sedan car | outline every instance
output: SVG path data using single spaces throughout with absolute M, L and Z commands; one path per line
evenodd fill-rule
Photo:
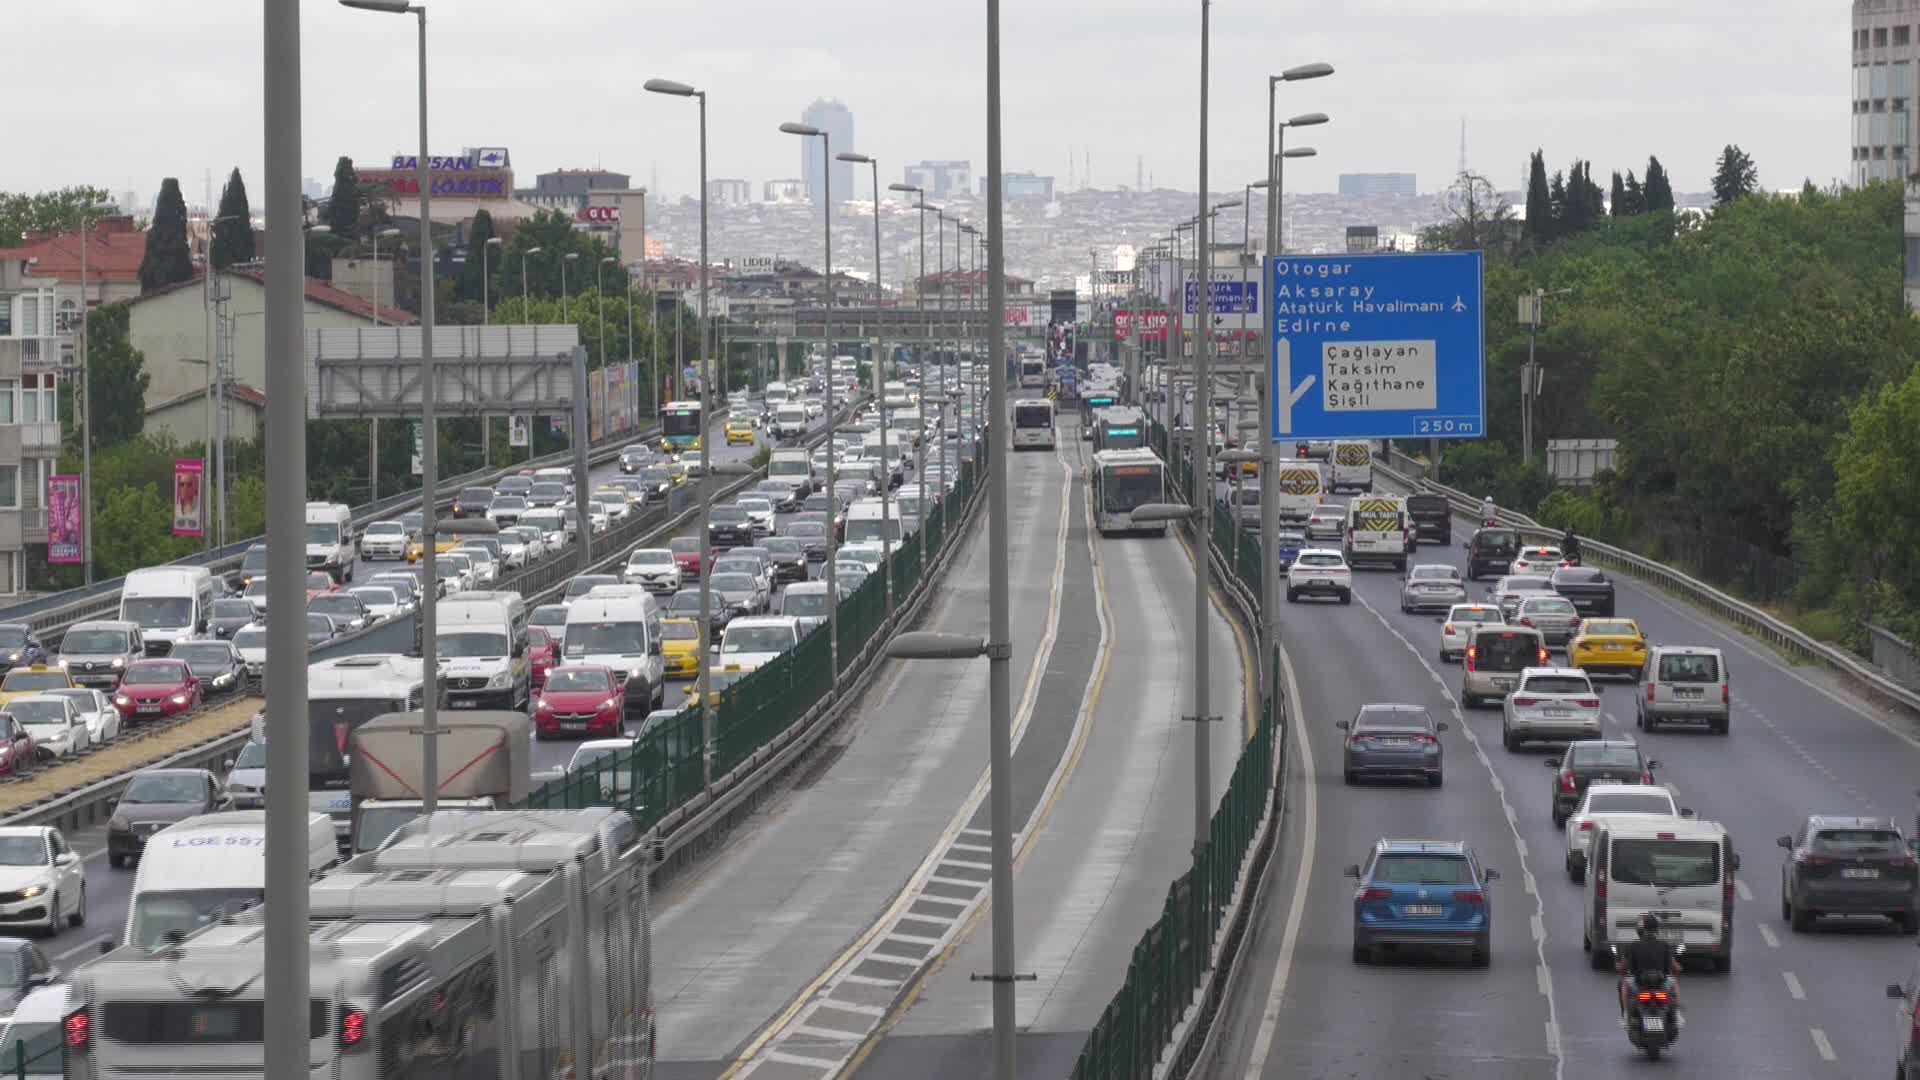
M 1350 721 L 1339 721 L 1335 726 L 1344 732 L 1343 771 L 1346 783 L 1353 784 L 1368 776 L 1419 777 L 1435 788 L 1443 783 L 1443 750 L 1438 735 L 1448 729 L 1444 721 L 1436 722 L 1423 706 L 1404 704 L 1364 704 Z
M 361 600 L 348 592 L 338 592 L 313 597 L 308 601 L 307 612 L 332 616 L 343 632 L 353 632 L 365 629 L 373 622 L 372 614 Z
M 1342 604 L 1350 604 L 1352 597 L 1352 573 L 1342 552 L 1337 550 L 1310 548 L 1300 552 L 1294 563 L 1288 568 L 1286 583 L 1286 600 L 1291 604 L 1303 596 L 1333 596 Z
M 306 617 L 306 631 L 309 648 L 325 644 L 340 636 L 342 631 L 340 625 L 332 616 L 316 612 L 307 612 Z
M 805 581 L 808 577 L 810 557 L 806 548 L 799 539 L 789 536 L 765 537 L 760 545 L 768 551 L 771 559 L 776 583 Z
M 807 497 L 813 493 L 811 478 L 805 476 L 795 477 L 770 477 L 755 485 L 752 494 L 769 500 L 779 513 L 790 513 L 801 509 Z
M 1508 572 L 1512 575 L 1534 575 L 1549 576 L 1554 570 L 1570 565 L 1559 548 L 1550 546 L 1523 546 L 1517 556 L 1511 561 Z
M 193 675 L 200 682 L 208 696 L 228 693 L 244 688 L 248 681 L 246 662 L 231 641 L 199 641 L 176 644 L 168 658 L 185 662 Z
M 1615 612 L 1616 599 L 1614 583 L 1600 569 L 1592 567 L 1561 567 L 1553 571 L 1550 577 L 1551 587 L 1584 614 L 1604 616 L 1612 616 Z
M 1357 881 L 1353 902 L 1352 958 L 1355 963 L 1371 963 L 1378 949 L 1417 948 L 1450 948 L 1466 950 L 1474 967 L 1486 967 L 1491 961 L 1491 903 L 1486 886 L 1499 879 L 1498 871 L 1482 868 L 1471 848 L 1463 842 L 1382 839 L 1376 842 L 1366 863 L 1346 866 L 1345 874 Z
M 360 552 L 362 558 L 368 561 L 383 559 L 398 560 L 404 559 L 410 536 L 404 523 L 398 520 L 383 520 L 369 523 L 361 537 Z
M 352 587 L 348 592 L 364 605 L 370 618 L 376 623 L 383 622 L 411 613 L 413 609 L 411 603 L 402 598 L 391 586 L 369 586 Z
M 549 740 L 564 734 L 590 737 L 619 732 L 624 703 L 624 688 L 616 682 L 612 669 L 599 665 L 569 663 L 555 667 L 548 674 L 533 709 L 536 737 Z
M 20 696 L 7 703 L 6 709 L 23 727 L 32 740 L 37 761 L 46 762 L 77 756 L 90 748 L 90 730 L 72 701 L 49 694 Z
M 676 617 L 661 620 L 660 628 L 664 674 L 670 678 L 692 678 L 697 676 L 703 660 L 702 640 L 697 619 Z
M 662 614 L 668 618 L 686 618 L 697 622 L 701 608 L 701 590 L 697 588 L 687 588 L 675 593 L 665 604 Z M 716 639 L 726 623 L 732 616 L 732 612 L 719 596 L 709 591 L 710 635 Z
M 1605 783 L 1590 785 L 1564 827 L 1566 844 L 1565 867 L 1570 880 L 1577 884 L 1583 881 L 1592 837 L 1609 822 L 1619 818 L 1691 816 L 1693 811 L 1679 808 L 1669 787 L 1653 785 Z
M 203 687 L 184 661 L 171 658 L 137 660 L 129 665 L 113 697 L 113 703 L 121 712 L 123 723 L 137 719 L 158 719 L 189 711 L 202 703 Z
M 521 516 L 529 507 L 525 497 L 517 494 L 496 494 L 486 507 L 485 516 L 502 529 L 516 524 Z
M 1307 540 L 1338 540 L 1344 531 L 1346 512 L 1345 507 L 1337 504 L 1322 504 L 1317 506 L 1309 513 L 1304 530 L 1304 534 Z
M 1591 675 L 1606 674 L 1626 675 L 1637 682 L 1643 676 L 1648 655 L 1648 641 L 1634 620 L 1613 618 L 1590 618 L 1581 622 L 1567 647 L 1570 666 L 1586 671 Z
M 1638 745 L 1630 740 L 1591 739 L 1572 742 L 1563 758 L 1548 758 L 1543 764 L 1555 772 L 1552 795 L 1552 820 L 1556 828 L 1562 828 L 1592 783 L 1599 782 L 1654 784 L 1653 772 L 1660 767 L 1660 762 L 1646 758 Z
M 83 862 L 58 829 L 43 825 L 0 826 L 0 899 L 0 926 L 30 926 L 46 936 L 52 936 L 64 925 L 78 927 L 86 921 L 86 888 Z M 0 1009 L 10 1015 L 28 989 L 51 982 L 56 974 L 35 945 L 18 939 L 10 939 L 0 946 Z
M 719 596 L 732 615 L 754 615 L 764 613 L 768 605 L 768 595 L 754 576 L 747 573 L 722 573 L 717 571 L 710 576 L 709 588 L 714 595 Z
M 757 433 L 756 425 L 749 417 L 730 417 L 725 426 L 725 439 L 728 446 L 740 445 L 751 446 L 755 444 Z
M 217 639 L 228 639 L 237 630 L 253 621 L 255 614 L 252 604 L 243 597 L 217 598 L 212 605 L 208 631 Z
M 825 561 L 829 546 L 829 533 L 826 525 L 816 521 L 797 521 L 787 523 L 782 529 L 782 536 L 797 542 L 809 563 Z
M 1512 752 L 1528 741 L 1565 740 L 1601 737 L 1601 701 L 1586 674 L 1571 668 L 1531 667 L 1521 671 L 1517 687 L 1503 699 L 1502 737 L 1505 747 Z
M 110 693 L 94 689 L 76 687 L 46 691 L 48 695 L 68 698 L 74 702 L 75 707 L 88 727 L 90 745 L 97 746 L 111 741 L 118 736 L 121 724 L 119 710 L 113 706 Z
M 1781 916 L 1795 932 L 1806 932 L 1823 916 L 1881 916 L 1893 922 L 1905 935 L 1920 931 L 1920 862 L 1916 861 L 1914 848 L 1891 818 L 1813 814 L 1792 835 L 1778 837 L 1777 844 L 1788 852 L 1781 866 Z
M 673 473 L 664 465 L 648 465 L 639 472 L 638 477 L 645 488 L 649 501 L 656 501 L 666 498 L 675 484 Z
M 1404 578 L 1401 590 L 1400 604 L 1402 612 L 1415 612 L 1423 610 L 1450 610 L 1453 605 L 1467 602 L 1466 588 L 1459 570 L 1451 565 L 1439 564 L 1422 564 L 1411 567 Z
M 108 825 L 107 846 L 109 866 L 118 869 L 140 856 L 149 837 L 169 825 L 196 815 L 230 809 L 232 803 L 211 771 L 197 768 L 152 768 L 133 773 L 116 804 Z
M 452 517 L 457 519 L 485 517 L 494 497 L 494 491 L 489 487 L 475 486 L 461 489 L 456 496 L 452 506 Z
M 567 485 L 557 481 L 536 481 L 528 489 L 524 496 L 528 509 L 559 506 L 567 497 Z
M 1549 646 L 1565 647 L 1581 626 L 1581 618 L 1571 602 L 1557 595 L 1544 596 L 1528 596 L 1522 599 L 1515 611 L 1514 625 L 1536 628 Z
M 250 679 L 257 681 L 263 679 L 266 653 L 267 630 L 264 623 L 256 622 L 242 628 L 234 633 L 232 640 L 245 662 Z M 329 633 L 331 629 L 331 620 L 327 618 Z
M 1464 658 L 1475 626 L 1504 624 L 1504 616 L 1498 608 L 1491 605 L 1463 603 L 1452 605 L 1442 622 L 1438 655 L 1441 662 L 1456 662 Z
M 733 505 L 746 513 L 756 537 L 771 535 L 776 527 L 777 519 L 774 503 L 767 498 L 755 496 L 743 496 L 734 500 Z
M 709 511 L 708 540 L 710 547 L 719 550 L 753 543 L 759 533 L 745 508 L 735 505 L 712 507 Z

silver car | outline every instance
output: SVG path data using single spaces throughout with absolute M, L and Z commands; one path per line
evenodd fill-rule
M 1517 625 L 1532 627 L 1539 630 L 1550 647 L 1564 648 L 1578 630 L 1581 618 L 1571 601 L 1559 596 L 1529 597 L 1522 600 L 1517 609 Z
M 1351 784 L 1368 775 L 1418 777 L 1431 786 L 1441 786 L 1443 779 L 1443 749 L 1438 736 L 1448 728 L 1446 722 L 1435 722 L 1426 709 L 1415 704 L 1363 704 L 1352 720 L 1339 722 L 1336 726 L 1345 732 L 1343 767 L 1345 782 Z
M 1549 577 L 1530 575 L 1508 575 L 1498 579 L 1489 591 L 1489 599 L 1500 607 L 1505 618 L 1511 623 L 1517 618 L 1519 606 L 1522 600 L 1532 596 L 1557 596 Z
M 1453 605 L 1465 603 L 1468 599 L 1461 572 L 1454 566 L 1442 564 L 1424 564 L 1411 567 L 1404 578 L 1401 591 L 1400 604 L 1402 612 L 1414 612 L 1424 610 L 1450 610 Z
M 1517 687 L 1504 699 L 1502 732 L 1504 746 L 1512 752 L 1528 741 L 1597 739 L 1601 737 L 1601 702 L 1586 673 L 1576 668 L 1535 667 L 1522 670 Z

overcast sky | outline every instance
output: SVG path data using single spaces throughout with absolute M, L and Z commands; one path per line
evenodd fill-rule
M 1260 173 L 1265 74 L 1311 60 L 1332 62 L 1336 76 L 1281 87 L 1281 114 L 1324 110 L 1333 122 L 1296 138 L 1322 155 L 1288 170 L 1289 191 L 1333 190 L 1339 171 L 1416 171 L 1422 191 L 1436 190 L 1455 170 L 1464 118 L 1470 165 L 1505 189 L 1521 186 L 1527 153 L 1542 146 L 1552 169 L 1589 157 L 1598 180 L 1659 154 L 1680 191 L 1704 190 L 1720 147 L 1734 141 L 1752 153 L 1767 189 L 1844 176 L 1848 153 L 1849 21 L 1843 0 L 1345 0 L 1309 4 L 1219 0 L 1213 5 L 1211 184 L 1219 191 Z M 510 149 L 520 186 L 548 168 L 604 165 L 673 195 L 693 193 L 697 182 L 693 103 L 641 93 L 650 75 L 689 81 L 710 91 L 710 176 L 752 180 L 798 176 L 799 140 L 775 130 L 817 97 L 838 98 L 854 112 L 857 149 L 880 158 L 884 184 L 909 160 L 966 158 L 984 172 L 984 3 L 857 0 L 733 0 L 729 3 L 665 3 L 648 0 L 439 0 L 430 7 L 433 154 L 496 144 Z M 66 0 L 6 5 L 5 102 L 15 136 L 0 160 L 0 191 L 90 182 L 150 199 L 162 176 L 180 176 L 190 203 L 200 202 L 204 174 L 240 166 L 261 209 L 260 3 L 256 0 Z M 1157 186 L 1192 190 L 1196 184 L 1199 4 L 1194 0 L 1008 0 L 1002 4 L 1005 167 L 1073 178 L 1107 188 L 1135 183 L 1137 155 Z M 417 145 L 413 21 L 304 2 L 304 174 L 327 178 L 339 153 L 371 165 Z

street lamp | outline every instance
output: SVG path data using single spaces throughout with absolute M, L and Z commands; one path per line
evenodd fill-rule
M 596 265 L 596 317 L 599 324 L 599 346 L 600 362 L 603 368 L 608 362 L 605 346 L 605 333 L 603 272 L 605 265 L 610 263 L 617 264 L 619 260 L 614 256 L 603 256 Z
M 522 315 L 524 323 L 532 324 L 533 320 L 530 312 L 530 304 L 528 292 L 528 260 L 531 256 L 543 253 L 543 246 L 533 246 L 523 251 L 522 259 L 522 270 L 523 304 Z
M 483 264 L 482 285 L 483 289 L 483 325 L 490 325 L 490 257 L 492 250 L 503 246 L 503 239 L 499 237 L 489 237 L 484 245 L 482 250 Z
M 925 188 L 903 183 L 889 184 L 889 190 L 914 195 L 919 227 L 919 251 L 918 284 L 915 290 L 917 307 L 921 316 L 922 328 L 921 338 L 915 350 L 922 390 L 922 423 L 924 429 L 926 417 L 926 357 L 930 328 L 926 321 L 924 294 L 926 284 L 925 247 L 925 216 L 930 207 L 925 204 Z M 938 503 L 943 537 L 945 530 L 945 454 L 943 438 L 935 447 L 939 450 Z M 925 497 L 921 500 L 920 551 L 923 574 L 927 557 L 928 507 Z M 944 435 L 946 410 L 944 373 L 941 377 L 942 391 L 940 411 L 934 434 Z
M 870 156 L 849 151 L 836 154 L 836 160 L 852 164 L 868 164 L 871 170 L 873 193 L 873 215 L 875 264 L 873 285 L 877 320 L 882 288 L 882 262 L 880 220 L 880 194 L 877 161 Z M 894 609 L 894 588 L 892 570 L 891 522 L 889 484 L 883 483 L 881 492 L 883 557 L 887 611 L 891 614 Z M 884 394 L 880 394 L 880 417 L 883 448 L 890 444 L 888 419 L 889 413 Z M 877 343 L 873 351 L 874 379 L 876 383 L 885 381 L 881 349 Z M 922 369 L 922 385 L 924 394 L 924 369 Z
M 577 262 L 579 258 L 579 252 L 568 252 L 564 254 L 560 267 L 562 283 L 563 317 L 563 322 L 571 322 L 570 303 L 570 296 L 566 285 L 568 264 Z
M 699 323 L 701 331 L 699 399 L 701 423 L 707 425 L 712 382 L 711 357 L 706 347 L 709 261 L 708 250 L 709 201 L 707 187 L 707 93 L 683 82 L 657 78 L 647 80 L 642 86 L 646 91 L 670 96 L 696 99 L 698 104 L 698 124 L 700 199 Z M 698 686 L 703 718 L 703 782 L 708 792 L 712 789 L 712 765 L 716 718 L 711 699 L 710 664 L 704 655 L 698 671 Z M 703 646 L 710 631 L 711 593 L 708 583 L 710 575 L 703 571 L 701 584 L 700 631 Z M 704 552 L 708 541 L 711 498 L 711 486 L 700 495 L 698 534 Z M 707 430 L 700 434 L 700 449 L 703 463 L 709 471 L 714 467 L 714 458 L 706 441 Z M 681 360 L 676 349 L 676 369 Z M 831 415 L 831 400 L 829 396 L 828 411 Z M 708 564 L 703 555 L 703 568 Z M 679 321 L 676 308 L 676 329 Z
M 834 352 L 832 322 L 833 300 L 832 248 L 831 154 L 829 133 L 814 126 L 796 122 L 783 122 L 778 127 L 782 133 L 820 139 L 822 151 L 822 191 L 824 246 L 824 275 L 825 301 L 822 319 L 830 376 Z M 838 662 L 838 579 L 833 570 L 837 554 L 837 534 L 829 520 L 826 564 L 831 583 L 831 601 L 829 609 L 830 660 L 835 681 L 840 670 Z M 837 510 L 836 475 L 836 448 L 832 433 L 835 425 L 834 378 L 825 379 L 825 410 L 828 423 L 828 436 L 825 442 L 828 453 L 827 486 L 829 512 Z

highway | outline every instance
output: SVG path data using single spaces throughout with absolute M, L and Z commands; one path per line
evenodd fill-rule
M 1577 890 L 1563 871 L 1564 841 L 1548 815 L 1547 749 L 1510 753 L 1500 747 L 1498 710 L 1458 711 L 1459 668 L 1436 660 L 1438 620 L 1399 612 L 1397 574 L 1357 570 L 1354 605 L 1304 602 L 1286 607 L 1281 625 L 1299 717 L 1290 754 L 1285 825 L 1246 955 L 1243 991 L 1223 1015 L 1222 1049 L 1210 1075 L 1221 1077 L 1608 1077 L 1634 1075 L 1647 1068 L 1618 1025 L 1612 977 L 1587 968 Z M 1887 814 L 1910 821 L 1920 749 L 1915 733 L 1729 628 L 1629 580 L 1617 579 L 1619 615 L 1636 619 L 1654 643 L 1716 646 L 1726 651 L 1735 711 L 1729 737 L 1682 729 L 1638 736 L 1633 726 L 1633 684 L 1603 682 L 1607 736 L 1640 738 L 1685 806 L 1728 826 L 1744 862 L 1737 881 L 1734 969 L 1725 976 L 1690 967 L 1680 987 L 1689 1022 L 1664 1067 L 1686 1074 L 1753 1077 L 1880 1076 L 1888 1070 L 1901 1020 L 1881 989 L 1911 971 L 1914 941 L 1878 923 L 1828 925 L 1797 935 L 1779 917 L 1780 850 L 1772 843 L 1814 812 Z M 1447 962 L 1355 964 L 1349 955 L 1352 892 L 1339 871 L 1381 836 L 1466 840 L 1504 879 L 1491 886 L 1496 931 L 1490 971 Z M 1415 701 L 1448 721 L 1445 787 L 1345 786 L 1339 773 L 1340 733 L 1332 726 L 1364 702 Z M 1476 523 L 1455 517 L 1453 547 L 1422 546 L 1414 562 L 1463 563 L 1460 547 Z

